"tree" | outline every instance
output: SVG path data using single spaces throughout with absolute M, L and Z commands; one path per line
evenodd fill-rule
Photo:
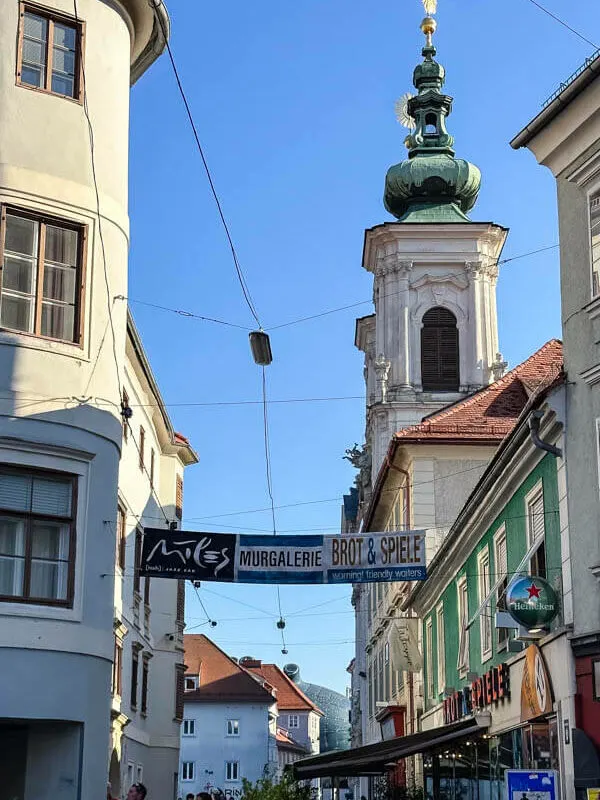
M 312 800 L 312 790 L 310 785 L 302 785 L 299 781 L 295 780 L 290 771 L 285 771 L 280 780 L 276 780 L 266 774 L 254 783 L 251 782 L 244 778 L 242 784 L 243 800 Z

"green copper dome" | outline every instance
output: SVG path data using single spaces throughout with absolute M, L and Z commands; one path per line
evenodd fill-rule
M 481 174 L 478 168 L 465 160 L 456 158 L 453 148 L 454 140 L 446 128 L 446 118 L 451 112 L 453 98 L 442 93 L 445 77 L 445 68 L 434 60 L 436 49 L 431 43 L 431 35 L 435 29 L 435 21 L 426 17 L 421 27 L 427 35 L 427 43 L 422 52 L 424 60 L 414 71 L 413 82 L 418 94 L 407 101 L 407 113 L 414 122 L 414 128 L 406 140 L 408 159 L 390 168 L 386 176 L 384 202 L 386 209 L 401 222 L 469 222 L 466 214 L 475 204 L 480 186 Z

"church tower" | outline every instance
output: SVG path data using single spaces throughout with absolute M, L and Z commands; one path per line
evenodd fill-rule
M 499 378 L 505 366 L 498 351 L 496 293 L 499 259 L 508 230 L 491 222 L 472 222 L 467 215 L 476 202 L 481 180 L 479 168 L 455 156 L 454 140 L 445 127 L 454 100 L 443 92 L 445 69 L 435 60 L 436 50 L 432 42 L 437 22 L 428 15 L 420 26 L 427 40 L 422 51 L 423 59 L 412 75 L 417 96 L 409 96 L 400 114 L 412 131 L 405 141 L 409 157 L 388 170 L 385 183 L 384 206 L 397 219 L 366 230 L 362 266 L 374 275 L 373 299 L 376 313 L 357 320 L 355 345 L 365 353 L 365 373 L 367 404 L 367 447 L 370 453 L 374 481 L 394 433 Z

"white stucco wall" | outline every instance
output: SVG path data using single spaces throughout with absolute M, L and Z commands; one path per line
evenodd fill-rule
M 138 59 L 152 38 L 152 11 L 143 0 L 124 0 L 125 4 L 95 0 L 77 0 L 78 17 L 85 23 L 84 63 L 87 104 L 93 129 L 95 165 L 106 266 L 102 253 L 88 123 L 82 103 L 15 85 L 19 2 L 7 0 L 0 5 L 0 103 L 3 109 L 0 130 L 0 203 L 48 215 L 87 226 L 87 251 L 84 266 L 82 345 L 55 341 L 0 330 L 0 464 L 10 464 L 68 472 L 78 477 L 76 532 L 75 591 L 72 609 L 0 602 L 0 657 L 4 678 L 0 719 L 71 721 L 81 724 L 81 744 L 68 749 L 66 739 L 54 739 L 36 727 L 28 752 L 27 798 L 94 798 L 104 791 L 107 777 L 114 606 L 115 524 L 121 434 L 119 378 L 122 382 L 125 353 L 126 305 L 113 296 L 127 293 L 128 216 L 127 211 L 130 59 Z M 73 0 L 44 0 L 43 7 L 73 16 Z M 108 309 L 112 310 L 116 364 Z
M 181 736 L 179 795 L 184 796 L 189 792 L 207 791 L 207 785 L 231 792 L 237 797 L 236 791 L 241 790 L 243 777 L 253 782 L 262 777 L 266 765 L 277 766 L 276 753 L 270 746 L 268 704 L 255 705 L 248 703 L 201 703 L 185 702 L 184 719 L 195 719 L 196 736 Z M 238 781 L 225 781 L 225 765 L 226 761 L 238 761 L 240 766 L 240 777 Z M 196 778 L 192 781 L 181 781 L 181 764 L 187 761 L 194 762 Z M 227 736 L 227 719 L 239 719 L 239 736 Z

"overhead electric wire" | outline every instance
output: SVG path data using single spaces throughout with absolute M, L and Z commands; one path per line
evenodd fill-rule
M 112 338 L 112 349 L 116 370 L 117 385 L 120 399 L 122 395 L 119 364 L 116 347 L 116 336 L 114 322 L 112 314 L 112 302 L 107 265 L 106 251 L 103 233 L 101 207 L 96 165 L 94 132 L 89 110 L 87 87 L 87 80 L 84 59 L 80 59 L 83 96 L 83 109 L 87 124 L 90 144 L 90 161 L 96 204 L 96 214 L 98 221 L 98 232 L 101 249 L 103 273 L 107 296 L 108 323 L 110 327 Z M 93 378 L 104 344 L 108 328 L 106 327 L 98 347 L 97 353 L 84 392 L 86 394 Z M 74 19 L 79 23 L 77 0 L 73 0 Z
M 217 623 L 208 613 L 201 597 L 197 586 L 192 583 L 192 585 L 199 603 L 207 619 L 207 623 L 212 627 L 215 627 Z
M 188 311 L 179 309 L 175 309 L 158 304 L 131 298 L 124 295 L 116 295 L 114 299 L 146 306 L 167 312 L 171 312 L 187 318 L 191 318 L 214 323 L 247 331 L 252 330 L 249 327 L 216 318 L 198 314 Z
M 373 303 L 373 299 L 369 299 L 325 311 L 293 320 L 273 326 L 269 326 L 266 330 L 272 331 L 291 326 L 310 320 L 315 319 L 365 304 Z M 494 261 L 488 266 L 498 266 L 543 252 L 558 248 L 559 244 L 550 245 L 531 251 L 504 259 Z M 393 292 L 381 296 L 379 300 L 397 295 L 403 292 L 404 290 Z
M 149 481 L 151 492 L 155 499 L 161 511 L 165 521 L 170 528 L 172 520 L 169 519 L 159 498 L 154 487 L 153 480 L 146 466 L 144 457 L 140 447 L 136 439 L 129 419 L 125 419 L 125 422 L 128 428 L 132 441 L 133 441 L 139 457 L 139 463 L 143 471 L 146 475 Z M 142 515 L 143 519 L 146 515 Z
M 131 303 L 137 303 L 152 307 L 184 317 L 194 318 L 217 323 L 249 331 L 247 327 L 234 323 L 198 314 L 180 309 L 165 306 L 119 295 L 114 299 L 124 299 Z M 367 299 L 329 309 L 272 326 L 266 326 L 263 330 L 272 331 L 291 326 L 363 305 L 372 304 L 373 299 Z M 508 258 L 492 262 L 490 266 L 501 265 L 554 249 L 559 248 L 559 244 L 554 244 Z M 382 299 L 398 295 L 398 291 L 383 295 L 378 299 Z
M 567 23 L 555 14 L 535 0 L 530 0 L 528 1 L 563 26 L 583 41 L 590 45 L 596 50 L 598 49 L 598 45 L 597 45 Z
M 163 20 L 157 9 L 164 6 L 162 0 L 151 0 L 156 19 L 162 32 L 172 69 L 197 147 L 208 181 L 213 198 L 229 244 L 237 277 L 241 287 L 244 298 L 253 317 L 260 329 L 261 324 L 244 275 L 241 267 L 233 241 L 212 176 L 200 139 L 189 102 L 187 98 L 169 41 L 169 35 Z

